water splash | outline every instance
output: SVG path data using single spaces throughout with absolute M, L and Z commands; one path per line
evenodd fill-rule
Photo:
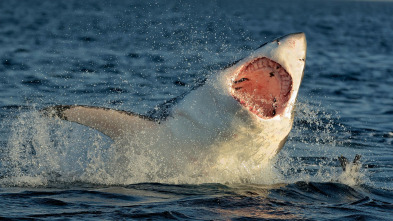
M 76 124 L 56 119 L 49 119 L 41 115 L 39 111 L 32 110 L 20 114 L 17 118 L 8 122 L 10 126 L 10 134 L 1 157 L 2 163 L 0 185 L 11 186 L 45 186 L 58 182 L 65 183 L 80 182 L 110 185 L 123 185 L 144 182 L 180 183 L 274 183 L 275 173 L 272 166 L 258 168 L 259 173 L 249 165 L 243 163 L 237 168 L 229 168 L 222 173 L 214 170 L 207 171 L 211 164 L 209 156 L 198 162 L 182 162 L 182 170 L 170 164 L 163 153 L 150 148 L 148 144 L 143 148 L 139 145 L 134 145 L 138 142 L 146 142 L 142 140 L 135 140 L 125 145 L 120 143 L 114 143 L 108 138 L 95 130 Z M 173 153 L 174 157 L 182 153 Z
M 38 111 L 30 111 L 21 114 L 10 123 L 10 134 L 4 151 L 1 157 L 4 174 L 1 183 L 6 183 L 17 186 L 24 185 L 45 185 L 49 182 L 56 180 L 61 181 L 64 179 L 68 181 L 76 174 L 81 174 L 95 159 L 93 156 L 97 154 L 104 158 L 105 154 L 100 153 L 105 151 L 105 147 L 108 142 L 99 134 L 95 133 L 88 129 L 84 128 L 79 128 L 75 125 L 54 119 L 43 118 Z M 82 132 L 77 130 L 85 130 Z
M 327 182 L 338 182 L 349 185 L 357 185 L 364 182 L 365 172 L 361 170 L 348 170 L 343 173 L 335 157 L 341 155 L 337 133 L 341 133 L 331 115 L 314 106 L 302 101 L 298 106 L 297 115 L 294 128 L 287 144 L 283 151 L 269 165 L 250 165 L 242 163 L 234 168 L 228 168 L 224 171 L 207 171 L 210 165 L 209 158 L 205 158 L 200 162 L 184 162 L 184 166 L 181 171 L 170 165 L 161 152 L 146 147 L 137 149 L 133 142 L 143 142 L 136 140 L 131 142 L 126 145 L 112 142 L 109 138 L 94 130 L 80 125 L 56 119 L 51 119 L 41 116 L 39 111 L 33 110 L 19 114 L 13 121 L 9 120 L 10 132 L 6 147 L 1 156 L 2 167 L 0 185 L 13 186 L 43 186 L 58 182 L 66 183 L 79 182 L 110 185 L 125 185 L 134 183 L 149 182 L 174 183 L 256 183 L 261 184 L 294 183 L 298 181 Z M 321 135 L 316 138 L 315 134 Z
M 348 143 L 348 139 L 351 135 L 350 130 L 340 123 L 338 112 L 327 111 L 320 103 L 307 101 L 299 101 L 297 105 L 296 115 L 294 125 L 285 149 L 277 156 L 276 168 L 282 174 L 283 182 L 288 183 L 294 183 L 299 181 L 318 182 L 336 182 L 352 186 L 366 184 L 371 182 L 367 178 L 367 171 L 362 168 L 361 161 L 356 166 L 357 169 L 350 169 L 343 171 L 339 161 L 338 157 L 342 155 L 351 156 L 356 156 L 354 151 L 343 144 Z M 351 167 L 356 165 L 349 165 Z

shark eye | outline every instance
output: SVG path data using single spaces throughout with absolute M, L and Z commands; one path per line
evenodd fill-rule
M 233 84 L 241 83 L 242 82 L 250 80 L 247 78 L 242 78 L 236 81 L 233 81 Z

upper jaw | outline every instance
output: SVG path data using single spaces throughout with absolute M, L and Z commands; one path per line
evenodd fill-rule
M 290 74 L 293 79 L 293 87 L 296 91 L 299 88 L 303 75 L 306 59 L 307 44 L 305 34 L 303 33 L 294 33 L 281 37 L 270 42 L 265 44 L 261 47 L 255 51 L 248 57 L 244 59 L 240 63 L 245 64 L 251 60 L 258 57 L 266 57 L 278 63 Z

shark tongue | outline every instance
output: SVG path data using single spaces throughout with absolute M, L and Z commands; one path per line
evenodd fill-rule
M 237 75 L 232 83 L 232 96 L 252 112 L 263 118 L 271 118 L 284 112 L 284 110 L 290 97 L 290 93 L 292 88 L 292 78 L 282 66 L 275 62 L 267 58 L 263 57 L 264 58 L 259 58 L 251 62 L 242 69 Z

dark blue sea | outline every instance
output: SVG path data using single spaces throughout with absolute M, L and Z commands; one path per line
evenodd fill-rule
M 0 3 L 0 219 L 17 220 L 251 220 L 393 220 L 393 1 L 327 1 L 311 0 L 241 1 L 92 1 L 8 0 Z M 147 159 L 141 159 L 136 156 L 126 156 L 130 165 L 115 165 L 110 156 L 112 141 L 101 133 L 77 124 L 41 117 L 39 110 L 51 105 L 76 104 L 106 107 L 146 114 L 160 104 L 189 91 L 230 63 L 244 57 L 263 43 L 293 32 L 306 32 L 308 44 L 307 62 L 299 96 L 294 126 L 286 144 L 271 164 L 271 173 L 264 179 L 251 182 L 197 182 L 191 177 L 179 177 L 169 180 L 156 178 L 155 165 Z M 362 156 L 356 168 L 343 171 L 338 160 L 338 156 L 346 156 L 351 162 L 357 153 Z M 108 166 L 122 168 L 122 173 L 110 174 Z

